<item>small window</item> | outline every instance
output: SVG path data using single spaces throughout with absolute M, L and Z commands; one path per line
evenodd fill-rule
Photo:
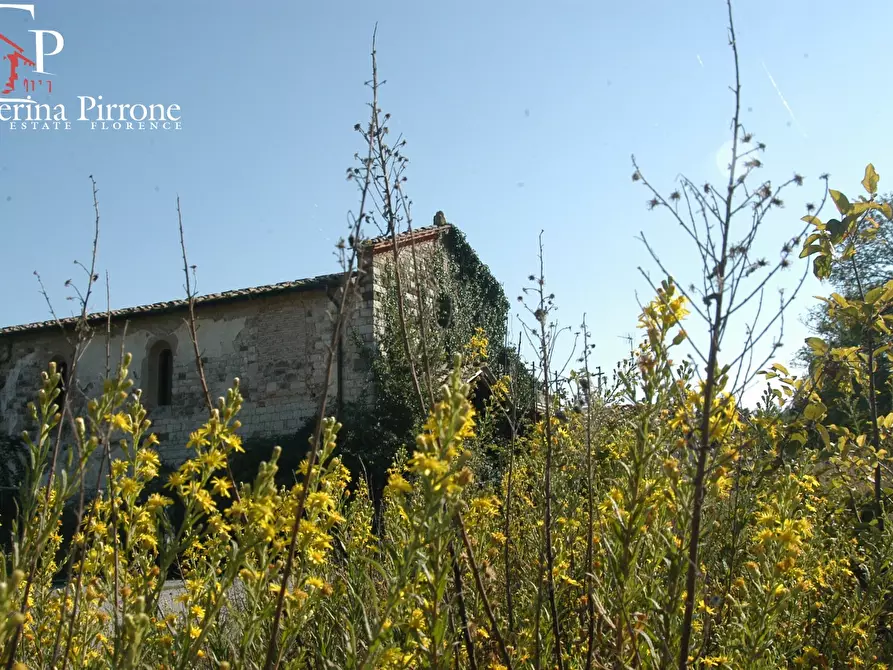
M 146 366 L 143 370 L 145 375 L 146 383 L 144 390 L 148 402 L 156 406 L 171 406 L 173 398 L 173 348 L 168 341 L 162 340 L 156 342 L 148 349 L 146 360 Z
M 173 355 L 170 348 L 164 348 L 158 353 L 157 370 L 157 405 L 162 406 L 169 406 L 172 402 L 173 368 Z

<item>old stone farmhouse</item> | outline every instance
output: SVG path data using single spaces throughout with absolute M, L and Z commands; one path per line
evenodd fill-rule
M 223 395 L 237 375 L 245 400 L 240 417 L 243 437 L 274 437 L 294 431 L 316 413 L 323 387 L 326 355 L 332 324 L 328 313 L 333 307 L 333 296 L 345 282 L 342 272 L 328 275 L 196 297 L 195 307 L 198 341 L 212 399 Z M 208 417 L 188 328 L 188 302 L 182 299 L 112 311 L 110 348 L 113 368 L 122 348 L 133 355 L 131 373 L 136 386 L 141 389 L 155 431 L 161 440 L 160 456 L 173 466 L 187 458 L 188 435 Z M 332 412 L 371 392 L 369 355 L 383 326 L 382 298 L 387 291 L 384 280 L 392 264 L 394 244 L 390 238 L 377 238 L 365 246 L 358 298 L 336 355 L 329 393 Z M 53 360 L 66 371 L 72 368 L 71 349 L 57 321 L 0 328 L 0 433 L 14 436 L 31 427 L 25 406 L 36 397 L 40 373 Z M 107 370 L 106 313 L 97 313 L 88 318 L 94 333 L 76 367 L 76 379 L 68 379 L 66 391 L 73 406 L 98 393 Z M 427 275 L 449 271 L 444 262 L 448 239 L 458 231 L 444 223 L 398 236 L 399 266 L 408 268 L 410 251 L 414 249 Z M 71 334 L 74 318 L 61 323 Z M 412 291 L 407 292 L 406 301 L 412 302 Z

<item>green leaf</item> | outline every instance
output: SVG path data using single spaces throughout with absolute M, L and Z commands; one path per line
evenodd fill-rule
M 806 215 L 800 219 L 805 222 L 810 223 L 818 227 L 823 225 L 821 220 L 817 217 L 813 215 Z
M 893 218 L 893 207 L 888 203 L 884 202 L 879 204 L 879 210 L 883 213 L 885 217 L 889 219 Z
M 826 228 L 830 235 L 832 243 L 838 243 L 846 231 L 847 227 L 846 223 L 836 219 L 831 219 L 826 223 Z
M 851 206 L 846 196 L 842 193 L 830 188 L 829 193 L 837 208 L 841 215 L 845 215 L 851 210 Z
M 827 411 L 827 407 L 820 401 L 809 403 L 804 410 L 804 418 L 810 421 L 815 421 L 824 416 Z
M 887 287 L 881 286 L 869 290 L 865 295 L 864 302 L 868 304 L 872 304 L 876 303 L 881 296 L 885 293 Z
M 789 375 L 789 372 L 787 368 L 780 363 L 773 363 L 771 367 L 785 375 Z
M 813 233 L 805 240 L 804 245 L 808 246 L 809 245 L 821 239 L 822 236 L 821 233 Z
M 858 359 L 858 353 L 862 347 L 858 346 L 852 346 L 850 347 L 839 347 L 832 350 L 832 355 L 836 358 L 840 360 L 854 362 Z
M 815 276 L 820 279 L 825 279 L 829 277 L 831 273 L 831 259 L 829 255 L 822 254 L 815 257 L 813 264 L 813 271 Z
M 841 307 L 844 308 L 850 306 L 850 303 L 841 295 L 837 293 L 831 293 L 831 299 Z
M 820 338 L 816 337 L 808 337 L 805 341 L 812 351 L 819 355 L 825 355 L 828 351 L 828 345 L 825 341 Z
M 804 258 L 809 256 L 815 253 L 818 253 L 822 251 L 822 246 L 818 245 L 808 245 L 801 251 L 800 258 Z
M 866 167 L 864 177 L 861 183 L 867 192 L 872 195 L 876 194 L 879 180 L 879 176 L 874 167 L 870 162 Z
M 865 212 L 875 210 L 880 208 L 879 204 L 873 201 L 864 201 L 853 203 L 850 211 L 850 215 L 857 216 Z
M 825 426 L 821 424 L 817 424 L 815 427 L 819 433 L 824 444 L 825 448 L 830 448 L 831 442 L 829 433 Z
M 441 616 L 436 620 L 432 637 L 435 643 L 439 645 L 444 638 L 448 621 L 445 616 Z M 444 585 L 444 589 L 438 589 L 438 594 L 441 591 L 445 591 L 446 580 L 443 580 Z

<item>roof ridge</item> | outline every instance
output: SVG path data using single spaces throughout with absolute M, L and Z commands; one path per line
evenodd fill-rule
M 453 224 L 445 223 L 447 224 L 434 224 L 413 229 L 411 232 L 411 237 L 424 236 L 435 231 L 445 230 L 453 227 Z M 392 238 L 390 234 L 384 234 L 371 238 L 367 238 L 364 243 L 375 246 L 384 243 L 391 242 Z M 410 231 L 407 230 L 397 234 L 397 241 L 410 238 Z

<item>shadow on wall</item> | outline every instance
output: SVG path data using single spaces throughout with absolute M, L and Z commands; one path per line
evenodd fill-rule
M 14 436 L 0 435 L 0 545 L 8 552 L 11 548 L 11 536 L 12 526 L 18 512 L 18 501 L 20 489 L 24 477 L 27 464 L 27 446 L 21 437 Z

